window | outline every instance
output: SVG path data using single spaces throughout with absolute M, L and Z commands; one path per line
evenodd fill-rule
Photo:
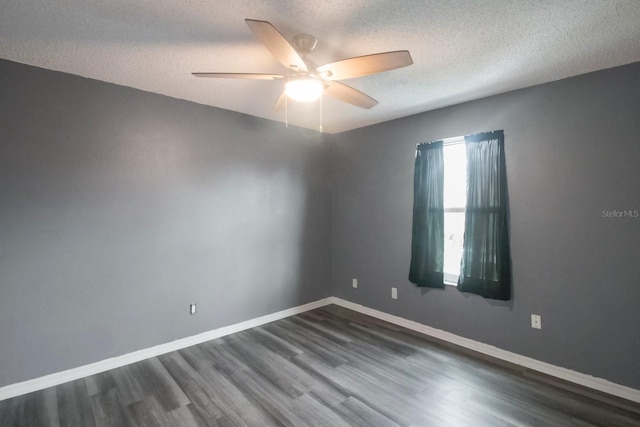
M 465 222 L 465 214 L 467 179 L 467 171 L 466 148 L 463 137 L 444 139 L 443 144 L 444 172 L 443 194 L 444 202 L 444 283 L 451 285 L 457 285 L 462 257 Z
M 511 299 L 511 270 L 508 217 L 508 205 L 504 143 L 504 130 L 498 130 L 456 138 L 417 144 L 416 151 L 414 177 L 414 198 L 409 281 L 420 287 L 445 288 L 445 283 L 456 284 L 459 291 L 473 293 L 492 299 L 507 300 Z

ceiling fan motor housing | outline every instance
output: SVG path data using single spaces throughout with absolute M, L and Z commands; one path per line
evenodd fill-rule
M 304 34 L 297 34 L 293 39 L 293 45 L 296 51 L 302 55 L 306 55 L 313 51 L 317 44 L 317 38 L 311 35 L 303 33 Z

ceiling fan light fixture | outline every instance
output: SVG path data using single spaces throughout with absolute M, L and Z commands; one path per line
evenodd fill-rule
M 330 97 L 363 109 L 369 109 L 378 104 L 376 100 L 354 88 L 339 82 L 341 80 L 370 75 L 405 67 L 414 63 L 408 50 L 402 50 L 377 53 L 343 59 L 318 66 L 306 57 L 314 50 L 318 39 L 308 34 L 295 35 L 291 43 L 268 21 L 245 19 L 246 23 L 257 38 L 271 53 L 279 63 L 290 70 L 287 74 L 210 72 L 202 72 L 192 73 L 195 77 L 252 79 L 257 80 L 278 80 L 285 83 L 285 91 L 281 93 L 273 107 L 273 112 L 284 111 L 286 118 L 287 99 L 308 103 L 321 98 L 325 94 Z
M 320 98 L 324 89 L 322 82 L 320 80 L 309 78 L 291 80 L 285 84 L 285 91 L 288 97 L 299 102 L 311 102 Z

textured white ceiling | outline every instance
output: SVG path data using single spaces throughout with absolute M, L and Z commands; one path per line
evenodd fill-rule
M 194 71 L 251 72 L 281 73 L 285 70 L 258 41 L 243 20 L 247 18 L 269 20 L 289 39 L 301 31 L 315 35 L 320 42 L 310 58 L 319 64 L 347 57 L 386 51 L 409 49 L 415 65 L 385 73 L 343 81 L 377 99 L 381 103 L 369 111 L 324 98 L 324 131 L 334 133 L 524 87 L 640 60 L 640 0 L 418 0 L 414 1 L 334 0 L 309 1 L 243 0 L 226 1 L 198 0 L 2 0 L 0 7 L 0 58 L 93 78 L 283 122 L 285 113 L 272 113 L 272 106 L 282 90 L 282 81 L 262 81 L 198 79 L 189 74 Z M 319 127 L 319 104 L 289 103 L 289 123 L 315 129 Z

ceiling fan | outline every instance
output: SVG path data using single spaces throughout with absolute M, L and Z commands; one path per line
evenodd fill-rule
M 202 72 L 191 73 L 197 77 L 254 79 L 263 80 L 285 80 L 285 88 L 272 109 L 279 112 L 285 108 L 287 96 L 299 102 L 309 102 L 319 98 L 323 94 L 358 107 L 369 109 L 377 105 L 378 101 L 359 91 L 338 81 L 382 72 L 411 65 L 413 61 L 408 51 L 404 50 L 379 53 L 345 59 L 318 66 L 306 56 L 316 47 L 317 39 L 309 34 L 299 34 L 294 37 L 291 44 L 270 22 L 245 18 L 246 23 L 257 37 L 282 65 L 291 70 L 290 74 L 234 73 Z

